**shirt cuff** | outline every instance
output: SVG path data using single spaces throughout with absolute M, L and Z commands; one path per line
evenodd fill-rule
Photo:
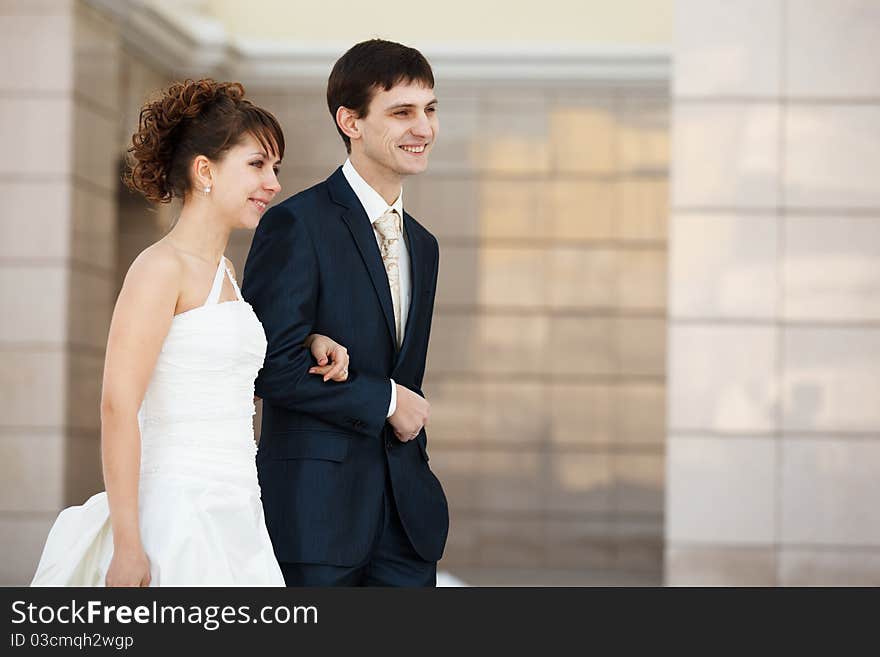
M 390 401 L 389 408 L 386 418 L 390 418 L 396 411 L 397 401 L 396 382 L 392 379 L 390 380 L 391 386 L 391 397 Z

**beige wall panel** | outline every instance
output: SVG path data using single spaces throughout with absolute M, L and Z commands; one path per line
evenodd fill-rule
M 438 447 L 434 441 L 429 448 L 431 469 L 441 481 L 450 507 L 457 510 L 474 510 L 477 506 L 479 464 L 482 457 L 478 450 L 479 444 L 477 439 L 473 439 L 474 448 L 467 449 L 445 449 Z
M 781 495 L 781 527 L 782 539 L 785 543 L 839 546 L 880 546 L 880 483 L 877 473 L 880 468 L 880 443 L 864 440 L 843 440 L 833 438 L 802 438 L 785 438 L 782 449 Z
M 73 112 L 73 165 L 72 174 L 76 180 L 81 180 L 106 192 L 115 193 L 117 189 L 117 162 L 115 157 L 119 122 L 118 117 L 110 118 L 104 112 L 98 113 L 91 106 L 80 100 L 75 100 Z
M 481 321 L 479 317 L 469 314 L 447 314 L 435 311 L 433 319 L 426 368 L 426 372 L 436 375 L 482 371 L 497 366 L 497 363 L 487 363 L 485 355 L 481 353 L 482 344 L 481 337 Z
M 503 102 L 494 94 L 485 104 L 485 119 L 488 130 L 480 136 L 479 166 L 481 170 L 498 175 L 540 175 L 549 172 L 551 165 L 551 155 L 548 120 L 545 101 L 541 96 L 522 97 L 508 96 Z
M 777 219 L 773 214 L 747 215 L 677 213 L 672 220 L 675 240 L 670 253 L 670 310 L 673 317 L 773 319 L 777 316 L 779 304 L 779 231 Z
M 779 555 L 779 585 L 784 586 L 833 586 L 880 587 L 880 548 L 854 549 L 850 550 L 842 549 L 831 550 L 819 548 L 783 548 Z
M 667 545 L 666 556 L 666 573 L 665 584 L 671 586 L 709 586 L 713 587 L 754 586 L 765 587 L 777 585 L 777 554 L 774 546 L 738 547 L 677 545 Z
M 880 218 L 856 217 L 818 217 L 797 216 L 785 218 L 784 289 L 784 314 L 787 319 L 822 321 L 875 321 L 880 319 Z
M 50 343 L 58 347 L 68 340 L 67 326 L 69 271 L 59 263 L 47 266 L 0 264 L 0 305 L 7 320 L 0 323 L 0 341 L 18 343 Z
M 73 35 L 74 73 L 74 88 L 76 95 L 93 103 L 110 115 L 118 114 L 120 106 L 119 82 L 121 53 L 121 42 L 117 28 L 111 20 L 96 10 L 80 2 L 76 6 Z
M 614 238 L 630 240 L 651 240 L 662 241 L 666 240 L 667 234 L 669 199 L 669 187 L 667 178 L 631 178 L 618 180 L 615 184 L 607 186 L 613 195 L 614 215 L 612 229 Z
M 547 251 L 547 264 L 549 276 L 547 281 L 546 300 L 551 307 L 561 309 L 577 309 L 598 308 L 609 309 L 615 306 L 618 299 L 618 285 L 622 255 L 620 251 L 610 249 L 573 247 L 554 247 Z
M 56 511 L 64 506 L 66 438 L 61 428 L 47 431 L 30 431 L 22 429 L 0 433 L 0 461 L 3 475 L 0 480 L 0 511 L 17 513 L 48 512 Z M 7 548 L 4 543 L 4 555 Z
M 579 107 L 572 103 L 554 107 L 550 114 L 550 133 L 553 170 L 569 174 L 612 174 L 618 170 L 617 143 L 617 123 L 613 107 L 609 104 L 594 101 Z
M 880 8 L 873 0 L 815 0 L 811 2 L 787 3 L 786 67 L 785 76 L 787 94 L 798 97 L 836 96 L 850 98 L 875 98 L 880 85 L 880 61 L 877 56 L 877 42 L 880 36 Z
M 482 443 L 503 446 L 508 449 L 518 449 L 518 445 L 529 446 L 537 446 L 547 442 L 550 420 L 547 394 L 545 386 L 533 383 L 504 381 L 483 383 L 483 398 L 485 404 L 482 415 L 482 432 L 475 437 Z
M 728 437 L 722 438 L 673 436 L 669 437 L 667 457 L 666 526 L 667 542 L 721 543 L 731 545 L 762 545 L 776 540 L 776 500 L 777 449 L 774 441 L 762 438 Z
M 108 193 L 97 191 L 80 184 L 73 184 L 73 229 L 71 237 L 70 256 L 75 261 L 105 270 L 109 273 L 114 272 L 116 265 L 116 252 L 117 210 L 115 197 Z
M 485 410 L 484 391 L 484 383 L 472 380 L 438 380 L 427 378 L 422 388 L 431 406 L 431 413 L 428 429 L 430 445 L 438 447 L 449 445 L 477 445 L 483 442 L 483 415 Z
M 541 511 L 545 508 L 544 455 L 532 450 L 528 451 L 522 450 L 516 452 L 496 450 L 482 452 L 479 458 L 479 470 L 477 491 L 478 508 L 485 511 L 499 511 L 520 513 Z
M 480 233 L 480 210 L 484 186 L 478 180 L 469 178 L 444 178 L 436 176 L 425 175 L 404 180 L 404 208 L 439 239 L 441 252 L 441 271 L 447 266 L 445 256 L 445 239 L 450 238 L 458 239 L 478 237 Z
M 744 96 L 773 96 L 779 93 L 781 84 L 780 57 L 784 1 L 780 0 L 742 0 L 732 3 L 721 0 L 678 0 L 675 11 L 675 70 L 673 91 L 676 96 L 702 96 L 721 95 Z
M 69 247 L 71 194 L 71 185 L 65 182 L 42 182 L 36 179 L 27 183 L 12 178 L 0 181 L 0 258 L 64 258 Z
M 549 318 L 541 316 L 516 316 L 488 315 L 480 319 L 479 346 L 474 363 L 479 371 L 502 374 L 524 373 L 539 374 L 548 370 L 548 354 L 546 350 Z
M 641 574 L 644 579 L 642 586 L 662 586 L 664 555 L 663 531 L 664 521 L 662 514 L 656 515 L 618 516 L 613 523 L 614 551 L 613 567 L 625 572 L 633 572 Z
M 814 327 L 789 327 L 784 334 L 783 411 L 783 426 L 788 432 L 807 431 L 847 431 L 876 432 L 880 427 L 880 406 L 875 402 L 880 396 L 880 330 L 872 328 Z
M 464 565 L 475 565 L 479 559 L 479 520 L 475 515 L 460 511 L 454 506 L 450 506 L 450 528 L 443 557 L 438 565 L 438 571 L 446 570 Z
M 670 155 L 669 118 L 670 109 L 668 98 L 661 96 L 650 98 L 643 98 L 634 95 L 621 98 L 617 113 L 618 119 L 617 136 L 618 166 L 620 171 L 629 174 L 664 175 L 668 172 Z
M 547 251 L 538 249 L 484 246 L 477 254 L 479 268 L 477 278 L 473 283 L 479 290 L 479 302 L 481 306 L 488 307 L 498 306 L 505 307 L 532 307 L 542 305 L 546 297 L 548 273 Z
M 609 240 L 618 236 L 615 224 L 615 184 L 609 181 L 558 179 L 545 184 L 540 200 L 541 222 L 537 234 L 559 240 Z
M 438 273 L 437 289 L 435 299 L 435 306 L 476 306 L 480 302 L 482 282 L 480 252 L 476 246 L 441 245 L 440 257 L 441 263 Z
M 61 6 L 57 15 L 38 15 L 37 11 L 30 15 L 3 15 L 8 8 L 0 9 L 0 61 L 4 61 L 4 73 L 0 86 L 5 91 L 26 92 L 70 92 L 73 82 L 73 63 L 69 55 L 72 47 L 73 31 L 73 19 Z
M 115 281 L 111 275 L 82 269 L 74 269 L 69 272 L 71 289 L 67 320 L 69 339 L 73 344 L 86 346 L 102 352 L 106 345 L 115 296 Z
M 880 205 L 880 190 L 875 173 L 880 169 L 880 104 L 852 105 L 793 105 L 787 109 L 784 138 L 784 199 L 787 206 L 817 208 L 866 208 L 877 209 Z
M 619 445 L 664 446 L 666 437 L 666 406 L 667 400 L 665 382 L 656 383 L 629 383 L 616 385 L 614 389 L 615 407 L 614 417 L 615 423 L 615 442 Z
M 664 251 L 644 250 L 618 251 L 618 308 L 630 310 L 663 312 L 666 308 L 667 286 L 667 256 Z
M 571 518 L 559 519 L 549 518 L 545 521 L 546 551 L 547 566 L 551 568 L 570 568 L 588 570 L 608 571 L 613 565 L 615 554 L 615 542 L 611 522 L 605 519 Z
M 549 326 L 550 339 L 548 344 L 553 345 L 553 354 L 558 356 L 552 360 L 552 371 L 569 376 L 573 374 L 607 376 L 613 375 L 616 371 L 616 361 L 614 329 L 614 320 L 604 317 L 587 317 L 583 318 L 555 316 Z
M 628 453 L 614 452 L 610 457 L 612 476 L 612 506 L 617 513 L 650 514 L 662 515 L 664 508 L 665 474 L 665 459 L 662 453 Z
M 100 412 L 104 356 L 99 352 L 95 352 L 91 351 L 73 351 L 68 354 L 67 411 L 67 421 L 70 427 L 94 432 L 99 430 L 101 425 Z
M 0 542 L 3 546 L 4 557 L 0 562 L 0 584 L 7 586 L 25 586 L 29 585 L 35 573 L 45 541 L 56 516 L 55 512 L 45 514 L 0 514 Z
M 412 35 L 412 40 L 405 41 L 416 46 L 440 42 L 502 45 L 521 42 L 591 44 L 666 46 L 671 40 L 673 3 L 669 0 L 621 0 L 612 4 L 598 0 L 554 0 L 550 3 L 522 5 L 516 13 L 502 0 L 488 0 L 478 3 L 456 0 L 431 9 L 431 21 L 423 21 L 414 34 L 411 14 L 407 12 L 382 12 L 364 13 L 358 21 L 328 21 L 324 6 L 294 5 L 283 0 L 263 0 L 260 12 L 233 0 L 211 0 L 206 6 L 234 35 L 254 37 L 328 41 L 340 44 L 340 55 L 348 43 L 379 36 L 392 39 L 397 35 Z M 340 4 L 340 11 L 357 12 L 361 5 L 348 1 Z M 274 19 L 267 22 L 266 15 Z
M 617 392 L 616 386 L 600 384 L 553 383 L 548 387 L 547 392 L 550 416 L 550 440 L 555 450 L 568 446 L 607 446 L 619 438 L 615 432 L 615 423 L 618 419 L 615 403 Z
M 618 375 L 633 376 L 662 377 L 666 371 L 666 319 L 630 317 L 618 317 L 613 320 L 614 346 L 616 352 L 617 370 Z
M 730 432 L 767 432 L 776 429 L 778 405 L 778 377 L 776 368 L 778 329 L 772 327 L 723 325 L 671 325 L 669 329 L 669 429 L 691 429 Z
M 612 490 L 613 482 L 610 455 L 603 451 L 577 452 L 562 452 L 556 451 L 548 457 L 550 462 L 547 504 L 548 510 L 576 513 L 610 513 L 613 509 Z
M 673 157 L 675 164 L 672 175 L 672 202 L 674 207 L 766 208 L 775 206 L 779 201 L 779 158 L 780 108 L 774 103 L 695 103 L 677 103 L 673 118 Z
M 479 202 L 479 227 L 478 236 L 484 238 L 531 238 L 542 235 L 549 236 L 550 228 L 545 220 L 548 215 L 542 206 L 544 185 L 532 180 L 512 181 L 485 179 L 479 182 L 478 192 Z
M 540 567 L 545 564 L 548 547 L 545 531 L 545 521 L 541 519 L 489 516 L 480 520 L 478 531 L 478 558 L 481 565 L 496 567 L 529 565 L 529 567 Z
M 66 404 L 67 400 L 66 377 L 67 358 L 62 351 L 30 351 L 6 349 L 0 351 L 0 389 L 3 393 L 0 397 L 0 424 L 9 427 L 63 427 L 66 421 Z
M 65 181 L 71 172 L 72 160 L 71 148 L 74 140 L 73 99 L 61 97 L 29 98 L 17 95 L 0 97 L 0 141 L 4 146 L 0 151 L 0 176 L 26 177 L 42 182 L 51 181 L 55 183 Z

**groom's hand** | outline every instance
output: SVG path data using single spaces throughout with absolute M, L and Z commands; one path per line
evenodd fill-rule
M 427 422 L 430 414 L 430 405 L 427 400 L 402 385 L 396 384 L 397 390 L 397 404 L 395 412 L 388 420 L 394 429 L 396 437 L 402 442 L 406 442 L 416 437 Z

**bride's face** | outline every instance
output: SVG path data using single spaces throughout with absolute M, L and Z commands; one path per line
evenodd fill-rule
M 277 178 L 280 161 L 275 154 L 267 151 L 254 136 L 247 134 L 241 142 L 229 149 L 223 158 L 211 166 L 213 183 L 210 195 L 212 201 L 234 228 L 255 228 L 266 209 L 281 188 Z

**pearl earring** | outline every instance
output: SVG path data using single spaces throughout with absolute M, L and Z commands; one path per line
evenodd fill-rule
M 205 186 L 204 191 L 205 195 L 206 194 L 210 193 L 211 189 L 211 186 Z

